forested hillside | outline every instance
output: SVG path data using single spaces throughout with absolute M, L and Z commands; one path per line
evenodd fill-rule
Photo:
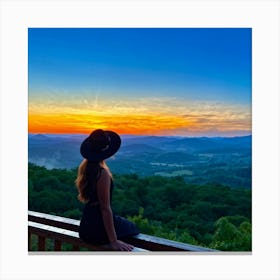
M 201 185 L 211 182 L 214 184 L 219 183 L 227 186 L 241 188 L 251 188 L 251 183 L 252 172 L 251 167 L 252 153 L 251 149 L 252 145 L 252 136 L 238 137 L 214 137 L 210 138 L 204 137 L 161 137 L 157 136 L 135 137 L 122 136 L 122 146 L 116 155 L 108 160 L 112 172 L 116 174 L 137 174 L 141 176 L 148 176 L 159 175 L 165 177 L 171 177 L 182 176 L 186 182 L 190 184 Z M 82 158 L 79 152 L 80 145 L 86 135 L 46 135 L 38 134 L 36 135 L 29 135 L 28 142 L 28 154 L 29 162 L 52 169 L 54 168 L 71 169 L 75 167 L 81 162 Z
M 113 195 L 113 210 L 120 215 L 124 216 L 135 222 L 143 233 L 149 234 L 183 242 L 228 251 L 251 251 L 251 189 L 235 188 L 214 184 L 197 185 L 186 183 L 183 177 L 164 177 L 158 176 L 140 177 L 134 174 L 124 175 L 114 174 L 115 189 Z M 29 173 L 28 182 L 29 210 L 37 211 L 76 219 L 80 219 L 83 206 L 77 199 L 77 191 L 74 183 L 76 176 L 77 170 L 55 169 L 50 170 L 29 163 Z

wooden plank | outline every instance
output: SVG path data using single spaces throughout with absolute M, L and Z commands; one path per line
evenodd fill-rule
M 28 211 L 28 221 L 31 221 L 57 227 L 65 229 L 74 231 L 78 231 L 80 222 L 77 220 L 71 219 L 53 215 L 31 211 Z
M 150 252 L 148 250 L 137 247 L 134 247 L 132 251 L 133 252 Z
M 131 243 L 132 245 L 146 249 L 153 251 L 188 251 L 203 252 L 207 252 L 218 251 L 213 249 L 192 245 L 166 239 L 152 236 L 144 234 L 139 234 L 135 236 L 127 239 L 127 242 Z
M 28 210 L 28 215 L 32 217 L 36 217 L 49 220 L 54 220 L 64 222 L 70 224 L 79 225 L 79 221 L 75 219 L 68 218 L 54 215 L 38 212 Z

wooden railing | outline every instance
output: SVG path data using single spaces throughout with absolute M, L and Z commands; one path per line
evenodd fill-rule
M 62 243 L 72 244 L 72 251 L 79 251 L 83 249 L 94 251 L 107 251 L 109 250 L 107 246 L 97 246 L 86 243 L 81 240 L 78 235 L 79 221 L 72 219 L 32 211 L 28 211 L 28 237 L 29 251 L 31 251 L 31 239 L 33 235 L 37 236 L 37 251 L 46 251 L 46 239 L 50 239 L 53 240 L 53 251 L 62 251 Z M 139 234 L 125 241 L 135 246 L 134 251 L 181 251 L 204 252 L 209 252 L 218 251 L 212 249 L 183 243 L 144 234 Z

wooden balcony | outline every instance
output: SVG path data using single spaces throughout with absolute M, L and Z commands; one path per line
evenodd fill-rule
M 97 246 L 86 243 L 81 240 L 78 235 L 79 221 L 72 219 L 41 213 L 32 211 L 28 211 L 28 237 L 29 251 L 31 251 L 31 238 L 33 235 L 37 236 L 37 251 L 46 251 L 46 240 L 49 239 L 53 240 L 53 251 L 62 251 L 62 243 L 71 244 L 72 248 L 71 251 L 78 251 L 82 250 L 93 251 L 109 251 L 108 246 Z M 217 252 L 217 250 L 192 245 L 143 234 L 139 234 L 125 241 L 135 246 L 134 251 L 136 252 L 159 251 L 181 251 L 204 252 Z

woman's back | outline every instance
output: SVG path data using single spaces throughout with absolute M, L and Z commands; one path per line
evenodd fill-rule
M 78 171 L 78 176 L 76 183 L 79 193 L 79 198 L 82 202 L 86 202 L 80 223 L 79 232 L 80 238 L 88 243 L 97 244 L 110 244 L 113 250 L 122 250 L 129 251 L 134 247 L 120 240 L 139 233 L 135 224 L 121 217 L 114 214 L 111 208 L 113 189 L 113 182 L 111 174 L 104 160 L 116 153 L 120 146 L 121 140 L 117 134 L 111 131 L 104 131 L 99 129 L 92 132 L 83 142 L 80 149 L 82 155 L 85 159 L 81 164 Z

